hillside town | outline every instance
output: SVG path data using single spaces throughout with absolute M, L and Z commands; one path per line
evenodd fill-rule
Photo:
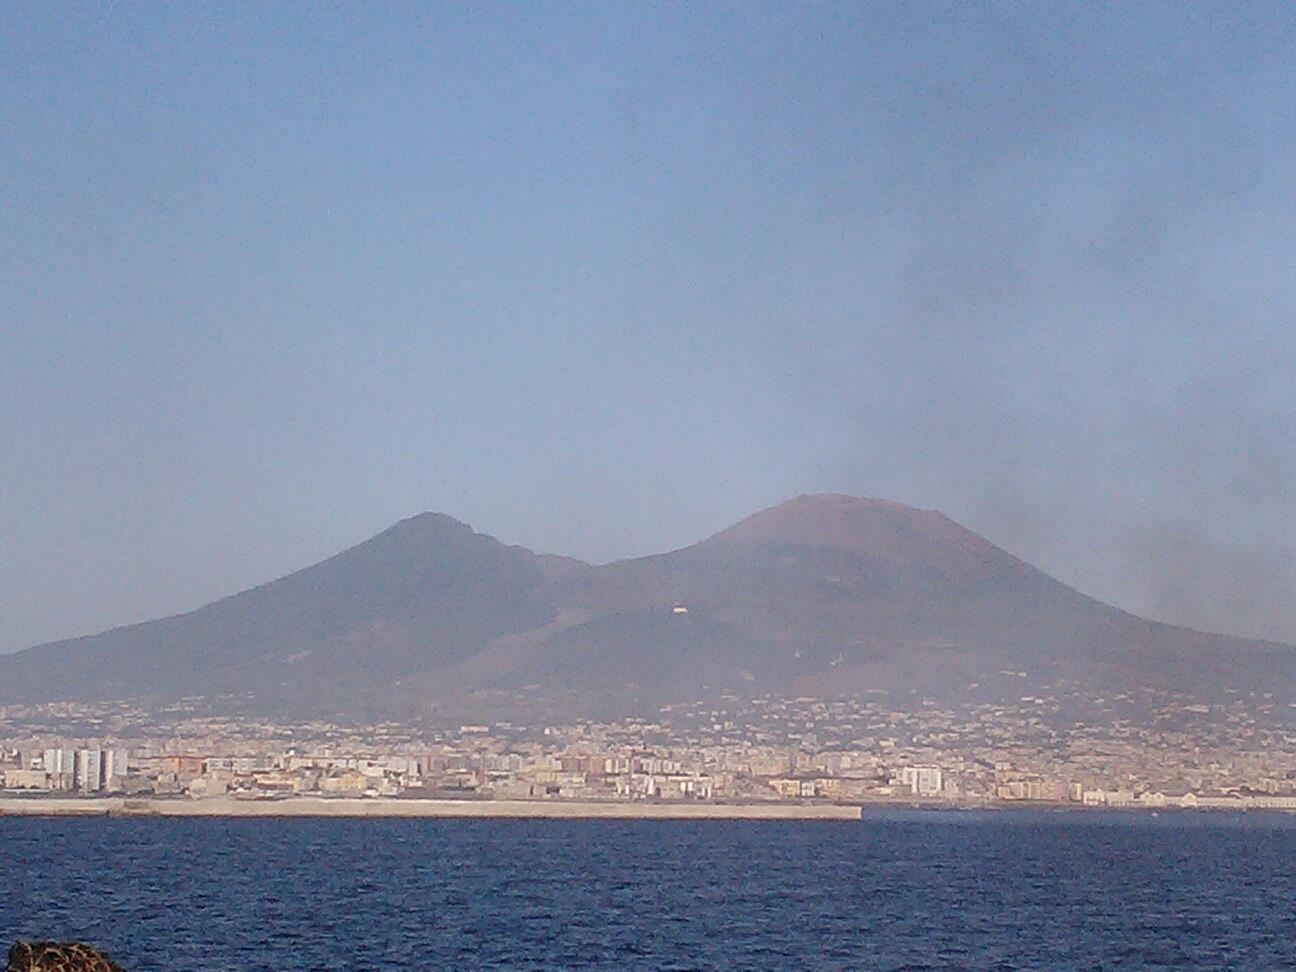
M 194 701 L 151 711 L 133 704 L 16 706 L 0 710 L 0 781 L 8 798 L 125 796 L 175 800 L 331 798 L 752 803 L 777 802 L 988 807 L 1032 804 L 1098 808 L 1296 809 L 1296 708 L 1262 696 L 1208 704 L 1172 694 L 1093 698 L 1057 685 L 1049 693 L 950 708 L 919 699 L 903 709 L 883 696 L 834 701 L 769 697 L 666 707 L 653 717 L 535 726 L 501 722 L 450 726 L 282 724 L 205 715 Z

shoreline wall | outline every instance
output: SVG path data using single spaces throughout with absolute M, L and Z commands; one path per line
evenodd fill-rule
M 475 801 L 402 799 L 331 799 L 302 797 L 280 800 L 243 800 L 220 798 L 198 800 L 74 799 L 0 799 L 0 816 L 253 817 L 335 817 L 641 819 L 739 819 L 858 820 L 862 815 L 859 806 L 777 804 L 664 804 L 631 802 Z

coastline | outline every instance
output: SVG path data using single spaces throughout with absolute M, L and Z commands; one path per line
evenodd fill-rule
M 0 817 L 334 818 L 621 819 L 809 820 L 865 820 L 897 811 L 1008 813 L 1025 810 L 1076 815 L 1104 815 L 1113 812 L 1157 817 L 1160 811 L 1176 814 L 1224 814 L 1273 813 L 1292 816 L 1291 810 L 1241 805 L 1182 807 L 1123 806 L 1111 807 L 1051 802 L 919 803 L 904 801 L 882 801 L 859 804 L 733 803 L 655 803 L 635 801 L 559 800 L 459 800 L 404 798 L 335 798 L 303 796 L 275 799 L 204 798 L 206 799 L 115 797 L 0 797 Z
M 247 800 L 217 797 L 199 800 L 128 799 L 119 797 L 79 799 L 0 799 L 0 816 L 236 817 L 322 817 L 602 819 L 860 820 L 862 811 L 857 805 L 764 803 L 757 804 L 542 801 L 503 800 L 363 799 L 300 797 L 276 800 Z

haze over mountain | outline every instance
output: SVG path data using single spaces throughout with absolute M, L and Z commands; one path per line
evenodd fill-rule
M 566 715 L 641 711 L 669 702 L 739 693 L 839 695 L 885 691 L 894 699 L 950 699 L 1027 691 L 1070 683 L 1103 692 L 1151 688 L 1182 690 L 1208 699 L 1230 691 L 1265 691 L 1296 699 L 1296 648 L 1199 632 L 1142 619 L 1084 596 L 936 512 L 880 500 L 805 495 L 750 517 L 701 542 L 667 553 L 596 566 L 503 544 L 444 514 L 417 515 L 321 563 L 183 615 L 35 647 L 0 659 L 0 705 L 58 700 L 171 700 L 200 696 L 213 708 L 342 718 L 483 713 Z

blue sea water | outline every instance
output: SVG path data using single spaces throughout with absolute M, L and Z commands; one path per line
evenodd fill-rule
M 87 940 L 104 948 L 130 972 L 263 970 L 620 969 L 1275 969 L 1296 967 L 1296 820 L 1277 816 L 913 812 L 869 814 L 860 822 L 141 819 L 0 818 L 0 940 L 27 937 Z

